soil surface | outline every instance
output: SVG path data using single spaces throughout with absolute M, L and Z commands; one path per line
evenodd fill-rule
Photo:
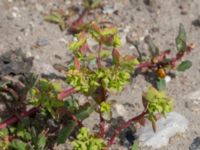
M 166 0 L 168 1 L 159 0 L 103 0 L 106 5 L 103 9 L 96 10 L 89 16 L 101 21 L 108 20 L 118 27 L 123 40 L 123 45 L 121 49 L 122 53 L 126 53 L 137 54 L 135 47 L 126 41 L 127 36 L 137 43 L 140 50 L 147 51 L 147 46 L 144 41 L 145 37 L 151 35 L 158 47 L 162 50 L 170 49 L 175 51 L 175 39 L 178 32 L 178 28 L 180 23 L 184 24 L 188 37 L 188 42 L 195 43 L 195 50 L 186 58 L 192 61 L 193 65 L 190 69 L 183 73 L 178 73 L 176 77 L 167 84 L 167 94 L 174 99 L 174 110 L 187 118 L 190 124 L 187 132 L 175 136 L 170 139 L 170 143 L 166 146 L 159 149 L 162 150 L 188 150 L 193 140 L 200 135 L 200 108 L 192 109 L 187 105 L 193 100 L 187 98 L 189 94 L 200 89 L 200 50 L 200 0 Z M 73 40 L 73 36 L 65 31 L 61 31 L 57 25 L 44 21 L 44 14 L 48 14 L 51 9 L 62 9 L 67 11 L 70 6 L 76 7 L 81 12 L 81 0 L 0 0 L 0 75 L 5 75 L 15 73 L 21 73 L 33 71 L 45 75 L 49 77 L 62 79 L 65 75 L 54 68 L 55 64 L 59 64 L 66 65 L 66 61 L 71 59 L 71 55 L 68 49 L 68 44 Z M 148 85 L 143 76 L 139 76 L 133 80 L 132 84 L 127 86 L 121 94 L 111 96 L 126 108 L 125 109 L 131 111 L 123 118 L 126 119 L 140 112 L 141 108 L 141 95 Z M 112 150 L 127 150 L 126 145 L 113 145 Z M 91 122 L 96 122 L 94 113 L 85 123 L 92 127 Z M 65 144 L 54 149 L 62 150 L 71 149 Z M 150 150 L 151 148 L 142 147 L 141 150 Z

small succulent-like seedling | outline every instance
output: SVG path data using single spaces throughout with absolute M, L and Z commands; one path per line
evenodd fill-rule
M 71 33 L 77 33 L 81 31 L 82 29 L 87 23 L 84 22 L 85 15 L 86 17 L 92 9 L 100 8 L 102 5 L 102 1 L 100 0 L 83 0 L 83 5 L 84 9 L 80 16 L 74 21 L 69 23 L 68 18 L 74 15 L 75 13 L 76 12 L 68 13 L 63 12 L 65 11 L 59 10 L 54 10 L 50 12 L 50 14 L 44 16 L 46 17 L 44 17 L 46 21 L 54 23 L 59 25 L 60 29 L 63 30 L 67 28 L 68 28 Z
M 73 148 L 75 150 L 100 150 L 104 149 L 104 148 L 106 145 L 103 139 L 95 137 L 95 135 L 90 135 L 88 129 L 84 127 L 80 129 L 76 139 L 72 142 Z

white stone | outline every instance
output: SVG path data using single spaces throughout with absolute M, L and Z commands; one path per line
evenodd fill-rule
M 12 15 L 15 19 L 17 17 L 17 13 L 13 12 L 12 11 Z
M 166 118 L 162 118 L 157 121 L 156 126 L 157 124 L 157 129 L 156 133 L 154 133 L 152 128 L 151 123 L 149 123 L 144 127 L 138 130 L 139 137 L 139 141 L 141 146 L 147 146 L 151 147 L 155 149 L 160 148 L 167 145 L 169 141 L 169 139 L 178 133 L 182 133 L 186 131 L 188 127 L 189 122 L 188 121 L 185 117 L 175 112 L 172 112 L 168 114 Z
M 192 111 L 195 112 L 199 112 L 200 110 L 200 90 L 198 90 L 193 92 L 192 92 L 189 94 L 185 96 L 187 100 L 186 104 L 186 108 L 187 108 Z
M 112 7 L 114 6 L 108 6 L 108 5 L 103 8 L 103 13 L 106 14 L 110 14 L 114 13 L 117 9 L 117 7 L 116 6 Z
M 165 78 L 165 82 L 168 83 L 171 81 L 171 77 L 170 76 L 166 76 Z
M 116 103 L 115 105 L 114 103 L 114 108 L 116 112 L 119 116 L 124 116 L 122 117 L 128 116 L 126 114 L 128 113 L 124 106 L 122 104 Z

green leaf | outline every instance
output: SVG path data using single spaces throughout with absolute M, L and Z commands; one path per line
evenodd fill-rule
M 79 106 L 78 104 L 78 100 L 76 99 L 74 99 L 73 95 L 71 98 L 64 102 L 64 107 L 65 107 L 71 112 L 76 112 L 74 111 L 78 110 Z
M 47 136 L 46 138 L 44 134 L 40 134 L 37 140 L 37 146 L 38 150 L 43 150 L 45 146 L 47 141 Z
M 165 79 L 159 78 L 156 80 L 156 86 L 159 91 L 162 91 L 166 89 L 166 84 Z
M 8 135 L 9 133 L 7 128 L 3 129 L 1 129 L 0 132 L 0 137 L 3 137 Z
M 100 52 L 100 57 L 104 59 L 109 57 L 111 54 L 111 52 L 107 50 L 104 50 Z
M 186 32 L 184 28 L 183 24 L 180 24 L 179 29 L 179 33 L 177 37 L 176 38 L 176 45 L 178 52 L 181 51 L 185 51 L 187 47 L 186 41 L 187 37 L 186 36 Z
M 54 89 L 56 92 L 60 92 L 62 89 L 62 87 L 60 83 L 56 82 L 52 82 L 52 85 Z
M 139 150 L 139 142 L 137 141 L 135 141 L 131 149 L 132 150 Z
M 83 106 L 82 106 L 76 114 L 77 119 L 82 120 L 87 119 L 85 118 L 89 117 L 89 115 L 93 112 L 94 108 L 91 106 L 87 104 Z
M 63 30 L 65 29 L 65 23 L 64 18 L 62 14 L 58 12 L 52 12 L 51 14 L 44 17 L 45 20 L 51 22 L 59 24 L 59 25 L 62 31 Z
M 73 130 L 76 126 L 77 125 L 75 121 L 70 121 L 67 126 L 60 131 L 58 135 L 57 142 L 59 144 L 63 144 L 73 131 Z
M 177 68 L 178 71 L 184 71 L 188 69 L 192 66 L 192 62 L 188 60 L 186 60 L 182 62 Z
M 10 144 L 10 148 L 13 150 L 27 150 L 27 144 L 23 142 L 20 140 L 16 140 L 12 141 L 12 143 Z
M 91 5 L 92 10 L 93 9 L 101 6 L 101 0 L 93 0 L 92 4 Z
M 148 49 L 152 57 L 154 57 L 158 55 L 159 55 L 159 49 L 154 43 L 151 37 L 149 36 L 145 38 L 145 40 L 149 47 Z

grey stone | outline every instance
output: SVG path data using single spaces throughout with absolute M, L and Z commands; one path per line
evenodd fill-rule
M 37 45 L 40 46 L 45 46 L 49 44 L 49 43 L 48 39 L 44 38 L 39 38 L 37 41 Z
M 188 127 L 188 120 L 183 116 L 175 112 L 170 112 L 172 113 L 167 114 L 166 118 L 162 118 L 156 122 L 157 128 L 156 134 L 155 132 L 154 134 L 151 123 L 147 124 L 146 126 L 142 128 L 138 131 L 139 137 L 139 141 L 141 146 L 147 146 L 155 148 L 160 148 L 167 145 L 169 141 L 169 139 L 178 133 L 182 133 L 185 132 Z
M 189 150 L 200 150 L 200 137 L 198 137 L 194 139 L 193 142 L 189 148 Z

